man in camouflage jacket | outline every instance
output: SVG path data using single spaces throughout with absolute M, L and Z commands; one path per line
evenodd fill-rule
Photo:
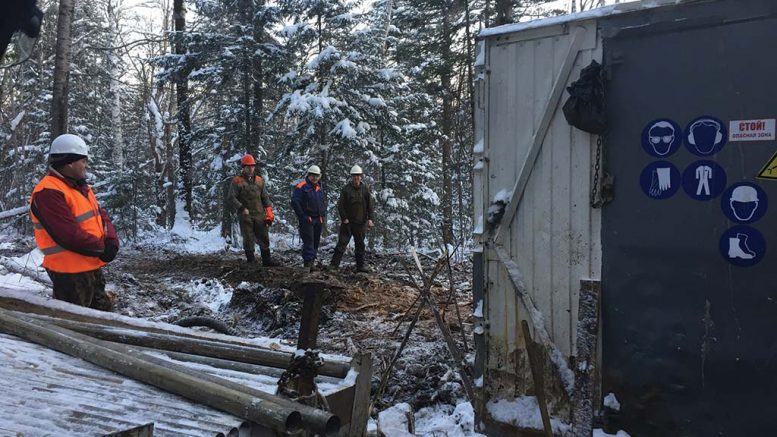
M 338 268 L 347 246 L 353 236 L 355 245 L 356 272 L 366 272 L 370 271 L 365 265 L 365 241 L 366 231 L 374 226 L 373 220 L 374 216 L 374 202 L 369 189 L 363 182 L 363 173 L 360 166 L 354 165 L 351 170 L 351 180 L 342 190 L 337 204 L 337 208 L 341 221 L 337 244 L 330 264 L 332 268 Z
M 272 205 L 262 176 L 254 174 L 256 162 L 252 155 L 246 153 L 241 160 L 242 168 L 241 174 L 234 177 L 231 183 L 228 198 L 229 207 L 235 210 L 238 215 L 245 254 L 249 263 L 255 263 L 255 245 L 258 241 L 261 250 L 262 264 L 266 266 L 275 266 L 279 264 L 271 259 L 268 229 L 274 221 L 274 215 Z

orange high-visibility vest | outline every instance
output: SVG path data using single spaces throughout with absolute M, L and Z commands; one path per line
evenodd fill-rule
M 44 189 L 51 189 L 61 192 L 64 196 L 67 203 L 76 222 L 84 231 L 101 239 L 105 236 L 104 224 L 99 212 L 99 206 L 91 189 L 89 188 L 87 198 L 78 190 L 72 187 L 66 182 L 56 177 L 47 174 L 33 190 L 33 195 Z M 107 264 L 96 257 L 85 256 L 65 249 L 58 245 L 43 227 L 37 217 L 31 212 L 31 216 L 34 227 L 34 234 L 37 246 L 44 255 L 43 266 L 48 269 L 61 273 L 77 273 L 95 270 Z

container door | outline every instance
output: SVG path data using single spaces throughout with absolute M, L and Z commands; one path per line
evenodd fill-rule
M 615 176 L 615 200 L 603 210 L 603 394 L 615 393 L 622 406 L 616 425 L 636 436 L 740 436 L 773 435 L 777 425 L 777 163 L 775 129 L 777 114 L 777 57 L 775 51 L 777 24 L 770 2 L 746 0 L 747 7 L 728 2 L 630 18 L 616 18 L 605 27 L 605 60 L 610 73 L 608 108 L 611 129 L 606 142 L 607 167 Z

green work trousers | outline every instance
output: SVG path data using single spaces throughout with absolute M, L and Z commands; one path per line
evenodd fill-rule
M 270 247 L 268 227 L 265 225 L 263 217 L 256 217 L 242 215 L 240 219 L 240 227 L 243 240 L 243 245 L 246 255 L 249 259 L 252 258 L 255 251 L 255 245 L 258 243 L 262 252 L 268 252 Z
M 335 250 L 335 258 L 339 262 L 349 243 L 351 238 L 353 237 L 355 245 L 355 258 L 357 266 L 364 266 L 365 250 L 366 224 L 344 223 L 339 226 L 338 241 Z

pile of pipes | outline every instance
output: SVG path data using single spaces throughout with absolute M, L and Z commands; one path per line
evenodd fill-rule
M 190 368 L 176 362 L 189 362 L 253 374 L 267 374 L 278 377 L 291 361 L 293 353 L 270 350 L 237 341 L 207 339 L 202 337 L 138 326 L 111 326 L 93 319 L 86 321 L 66 312 L 41 314 L 34 311 L 21 311 L 0 307 L 0 332 L 7 333 L 81 359 L 123 375 L 154 386 L 253 422 L 279 433 L 292 434 L 301 431 L 322 435 L 338 435 L 342 419 L 330 412 L 311 407 L 216 376 Z M 344 379 L 351 367 L 346 363 L 325 362 L 318 372 L 325 377 Z M 174 361 L 158 358 L 162 352 Z

